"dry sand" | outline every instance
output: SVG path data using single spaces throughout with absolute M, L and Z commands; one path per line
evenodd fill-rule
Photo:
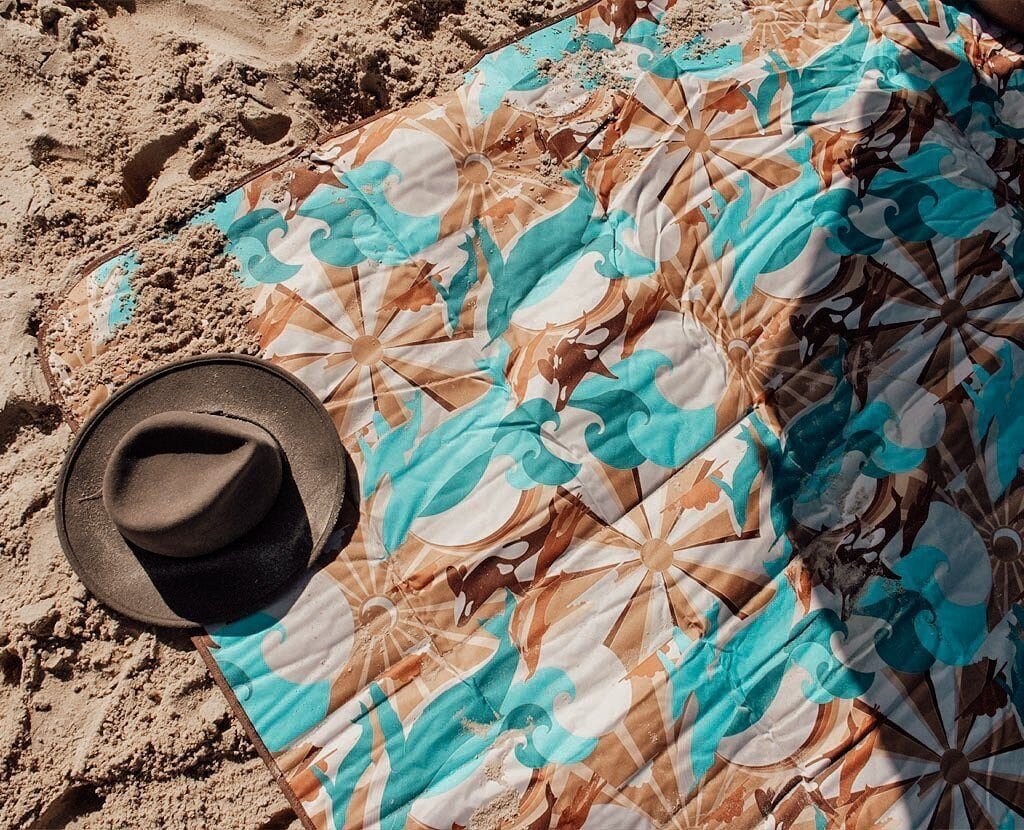
M 66 282 L 71 269 L 123 242 L 143 243 L 178 224 L 241 176 L 342 123 L 452 87 L 475 52 L 570 5 L 552 0 L 186 0 L 0 0 L 0 351 L 0 682 L 0 828 L 284 828 L 299 825 L 184 635 L 147 630 L 101 608 L 73 577 L 55 538 L 52 501 L 55 477 L 71 433 L 49 401 L 34 348 L 41 309 Z M 197 269 L 195 254 L 211 247 L 203 234 L 184 235 L 183 247 L 164 251 L 150 243 L 151 261 L 202 272 L 190 290 L 216 292 L 228 262 Z M 159 288 L 167 273 L 145 267 L 146 288 Z M 225 343 L 245 349 L 245 333 L 227 331 Z M 150 344 L 159 357 L 175 344 L 157 340 Z M 159 317 L 161 299 L 155 293 L 148 301 Z M 229 318 L 232 296 L 223 295 Z

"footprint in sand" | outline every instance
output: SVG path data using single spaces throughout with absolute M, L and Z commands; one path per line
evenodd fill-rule
M 115 15 L 106 23 L 114 36 L 127 45 L 140 40 L 140 33 L 156 37 L 170 33 L 199 43 L 212 54 L 237 59 L 257 68 L 267 69 L 285 62 L 296 62 L 302 58 L 313 39 L 305 21 L 266 15 L 266 9 L 258 9 L 243 0 L 205 0 L 199 3 L 192 0 L 140 0 L 131 13 Z
M 168 163 L 197 134 L 198 128 L 196 124 L 191 124 L 169 134 L 160 136 L 145 143 L 135 151 L 125 164 L 122 171 L 123 198 L 126 205 L 132 207 L 139 205 L 148 197 L 155 182 L 168 167 Z

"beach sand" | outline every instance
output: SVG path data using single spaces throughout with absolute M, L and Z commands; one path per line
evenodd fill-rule
M 0 0 L 0 351 L 0 670 L 0 828 L 284 828 L 300 826 L 184 634 L 151 630 L 102 609 L 85 591 L 64 559 L 55 534 L 52 503 L 55 479 L 71 434 L 50 402 L 35 350 L 40 314 L 83 263 L 123 243 L 142 244 L 178 224 L 247 173 L 345 123 L 453 87 L 476 52 L 566 8 L 570 4 L 529 0 L 187 0 Z M 168 263 L 195 262 L 195 251 L 171 250 Z M 201 235 L 185 235 L 181 245 L 210 245 Z

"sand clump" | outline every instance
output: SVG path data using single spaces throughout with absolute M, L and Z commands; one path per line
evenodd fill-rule
M 87 383 L 114 383 L 172 355 L 253 347 L 248 332 L 223 323 L 243 318 L 250 296 L 239 288 L 213 228 L 186 230 L 166 241 L 189 218 L 254 170 L 356 119 L 456 87 L 474 53 L 570 6 L 553 0 L 386 0 L 378 3 L 308 0 L 0 0 L 0 257 L 0 345 L 6 358 L 0 370 L 0 827 L 298 828 L 285 799 L 233 719 L 186 636 L 151 631 L 99 606 L 73 575 L 56 538 L 53 513 L 54 482 L 72 433 L 50 399 L 35 346 L 43 312 L 86 262 L 124 244 L 141 250 L 136 319 L 155 318 L 114 338 Z
M 123 326 L 99 355 L 77 373 L 75 387 L 61 391 L 69 407 L 79 411 L 92 391 L 106 384 L 113 388 L 170 360 L 218 352 L 259 353 L 259 339 L 252 325 L 254 293 L 241 286 L 237 260 L 224 252 L 226 240 L 221 232 L 209 224 L 189 225 L 171 239 L 152 240 L 139 247 L 136 257 L 138 266 L 129 279 L 135 297 L 131 325 Z M 49 340 L 57 339 L 58 332 L 49 332 Z
M 707 2 L 679 2 L 667 9 L 660 20 L 657 35 L 666 53 L 688 45 L 686 57 L 697 60 L 726 44 L 727 39 L 716 33 L 715 29 L 726 24 L 738 24 L 742 22 L 743 3 L 738 0 L 707 0 Z
M 519 817 L 519 793 L 513 788 L 509 788 L 492 800 L 474 811 L 469 818 L 466 830 L 501 830 L 514 827 Z
M 656 35 L 664 52 L 669 53 L 686 45 L 687 58 L 698 59 L 728 43 L 723 31 L 726 26 L 742 24 L 743 0 L 712 0 L 700 3 L 682 0 L 666 10 L 660 19 Z M 583 38 L 587 33 L 577 29 L 576 38 L 581 41 L 576 49 L 563 51 L 560 59 L 542 58 L 536 62 L 536 71 L 552 83 L 623 93 L 631 92 L 636 75 L 634 60 L 629 51 L 620 46 L 610 49 L 595 49 Z M 538 111 L 545 112 L 547 104 L 542 100 L 537 103 Z

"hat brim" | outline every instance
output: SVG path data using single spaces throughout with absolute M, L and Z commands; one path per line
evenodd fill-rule
M 346 471 L 345 452 L 330 416 L 313 392 L 294 376 L 263 360 L 232 354 L 187 359 L 146 374 L 112 395 L 81 429 L 67 455 L 58 482 L 55 509 L 59 539 L 72 566 L 87 588 L 103 603 L 132 618 L 163 626 L 185 627 L 231 621 L 261 608 L 317 559 L 336 524 L 345 498 Z M 100 494 L 107 460 L 122 436 L 145 418 L 169 410 L 222 413 L 256 422 L 276 438 L 284 455 L 282 486 L 276 502 L 255 529 L 226 547 L 201 557 L 173 558 L 142 551 L 125 540 L 108 517 Z

